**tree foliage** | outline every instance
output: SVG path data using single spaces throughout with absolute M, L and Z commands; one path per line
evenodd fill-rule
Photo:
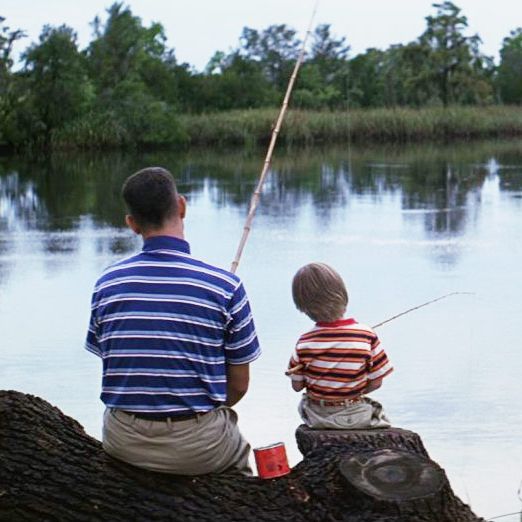
M 481 40 L 478 35 L 466 36 L 464 33 L 468 26 L 467 18 L 461 12 L 460 8 L 451 2 L 447 1 L 440 4 L 433 4 L 437 11 L 435 16 L 427 16 L 427 30 L 420 36 L 419 43 L 429 49 L 426 65 L 430 72 L 431 80 L 436 86 L 440 100 L 444 106 L 454 103 L 480 103 L 488 101 L 492 93 L 490 84 L 488 80 L 488 73 L 491 67 L 491 59 L 481 55 L 479 47 Z
M 123 2 L 115 2 L 108 8 L 105 17 L 94 17 L 92 40 L 84 50 L 78 49 L 76 34 L 69 26 L 44 27 L 38 41 L 28 47 L 22 56 L 24 68 L 13 72 L 12 44 L 25 35 L 21 29 L 11 30 L 0 16 L 0 142 L 15 146 L 31 142 L 47 146 L 131 146 L 179 143 L 184 137 L 179 115 L 183 113 L 206 113 L 229 110 L 276 107 L 280 104 L 302 43 L 294 29 L 285 24 L 271 25 L 264 29 L 245 27 L 240 34 L 237 46 L 227 52 L 216 51 L 202 73 L 186 63 L 178 63 L 173 49 L 169 48 L 163 26 L 155 21 L 147 26 Z M 345 37 L 334 35 L 330 24 L 321 24 L 314 29 L 308 51 L 294 89 L 292 105 L 297 108 L 334 111 L 360 107 L 413 107 L 487 104 L 499 99 L 506 103 L 522 103 L 522 29 L 515 30 L 504 40 L 499 68 L 480 49 L 479 35 L 468 35 L 468 20 L 453 2 L 433 3 L 434 12 L 426 18 L 426 29 L 412 42 L 392 45 L 384 50 L 372 48 L 350 57 L 350 47 Z
M 24 54 L 26 80 L 30 95 L 27 101 L 30 105 L 35 122 L 35 130 L 42 132 L 46 144 L 50 144 L 51 134 L 53 130 L 61 127 L 64 123 L 75 119 L 87 110 L 94 94 L 87 76 L 85 57 L 78 50 L 76 33 L 69 26 L 63 25 L 57 28 L 49 26 L 44 27 L 39 39 L 39 43 L 31 45 Z
M 12 73 L 12 68 L 14 61 L 12 56 L 13 46 L 16 41 L 24 37 L 25 33 L 21 29 L 11 30 L 5 23 L 5 18 L 0 15 L 0 144 L 13 140 L 19 142 L 19 138 L 16 134 L 16 121 L 18 117 L 16 109 L 18 94 L 16 77 Z
M 504 103 L 509 103 L 518 104 L 522 103 L 522 27 L 511 32 L 510 36 L 504 39 L 502 48 L 500 52 L 501 60 L 498 72 L 498 84 L 500 96 Z

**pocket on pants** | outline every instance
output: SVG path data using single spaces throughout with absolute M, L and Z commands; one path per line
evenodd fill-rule
M 350 408 L 331 415 L 329 420 L 341 429 L 352 429 L 363 428 L 371 426 L 372 412 L 372 408 L 369 404 L 361 403 L 350 406 Z

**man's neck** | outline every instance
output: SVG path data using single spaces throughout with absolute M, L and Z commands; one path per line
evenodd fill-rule
M 142 239 L 146 240 L 153 237 L 161 236 L 165 236 L 172 237 L 180 239 L 185 239 L 184 234 L 183 226 L 182 222 L 179 222 L 170 224 L 164 226 L 159 229 L 150 230 L 142 232 Z

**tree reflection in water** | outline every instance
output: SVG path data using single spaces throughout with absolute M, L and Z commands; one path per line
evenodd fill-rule
M 515 193 L 522 191 L 522 148 L 518 142 L 461 144 L 457 146 L 417 145 L 400 148 L 288 149 L 278 151 L 262 194 L 258 213 L 286 220 L 297 219 L 301 209 L 310 205 L 318 223 L 326 227 L 334 209 L 350 205 L 352 196 L 366 199 L 377 207 L 381 198 L 391 195 L 400 197 L 404 221 L 422 219 L 426 239 L 451 239 L 463 234 L 476 217 L 481 201 L 481 191 L 487 175 L 498 175 L 500 190 Z M 205 196 L 216 207 L 236 207 L 241 216 L 245 214 L 258 176 L 263 151 L 224 151 L 197 150 L 192 152 L 126 153 L 55 155 L 42 161 L 31 161 L 21 158 L 3 158 L 0 162 L 0 230 L 5 234 L 38 230 L 45 252 L 71 252 L 79 248 L 73 232 L 86 227 L 112 230 L 96 236 L 96 251 L 124 253 L 135 246 L 122 231 L 124 209 L 120 196 L 121 183 L 131 173 L 147 165 L 162 165 L 172 171 L 178 180 L 179 190 L 193 201 Z M 4 254 L 9 242 L 0 241 L 0 254 Z

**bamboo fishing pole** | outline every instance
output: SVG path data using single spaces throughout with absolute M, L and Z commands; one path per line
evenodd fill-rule
M 473 295 L 473 292 L 452 292 L 444 295 L 421 304 L 406 310 L 387 319 L 371 327 L 373 328 L 377 328 L 402 316 L 419 309 L 451 296 L 458 295 Z M 300 364 L 285 372 L 285 375 L 291 375 L 302 369 L 305 365 Z
M 259 200 L 263 184 L 269 170 L 274 149 L 286 112 L 289 102 L 291 93 L 301 65 L 304 59 L 306 44 L 311 31 L 314 18 L 317 10 L 318 0 L 317 0 L 314 7 L 307 31 L 304 38 L 300 52 L 289 81 L 283 102 L 274 129 L 273 129 L 270 142 L 265 159 L 258 182 L 250 202 L 250 206 L 243 230 L 243 233 L 237 249 L 236 254 L 231 266 L 231 272 L 235 273 L 237 269 L 238 265 L 250 231 Z

